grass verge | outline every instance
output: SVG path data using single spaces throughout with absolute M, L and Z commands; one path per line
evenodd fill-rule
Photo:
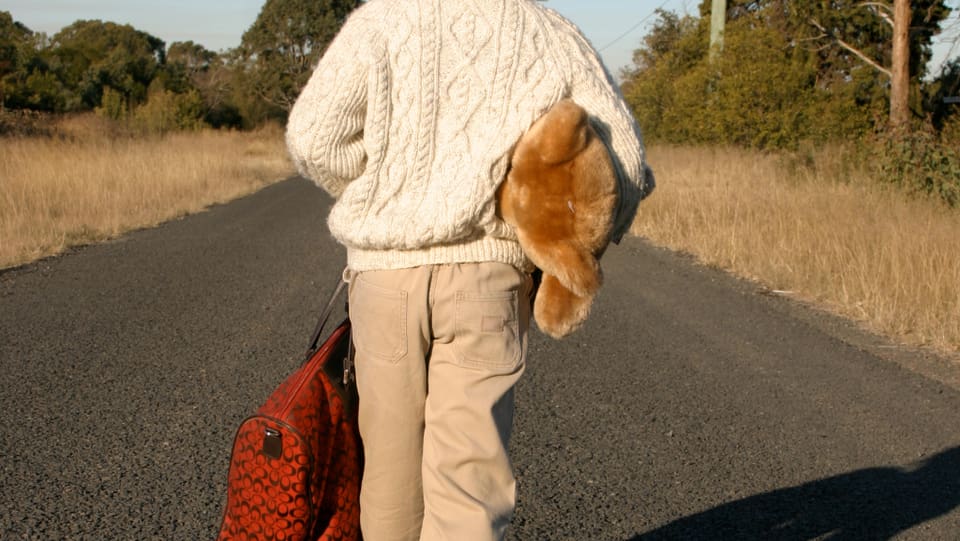
M 780 157 L 742 150 L 669 147 L 652 147 L 648 157 L 657 174 L 658 189 L 641 207 L 632 231 L 660 246 L 693 254 L 702 262 L 760 282 L 765 287 L 824 307 L 833 312 L 856 321 L 872 331 L 911 345 L 918 345 L 953 354 L 960 352 L 960 225 L 960 213 L 932 199 L 905 197 L 903 193 L 880 185 L 864 173 L 847 154 L 837 149 L 822 151 L 801 167 Z
M 287 158 L 281 128 L 272 127 L 250 132 L 201 131 L 176 133 L 152 137 L 107 136 L 104 130 L 83 128 L 84 121 L 70 121 L 54 136 L 4 138 L 0 144 L 0 268 L 7 268 L 59 253 L 69 246 L 96 242 L 111 238 L 130 230 L 154 225 L 249 193 L 292 174 L 294 170 Z
M 903 343 L 924 346 L 955 354 L 960 348 L 960 213 L 932 199 L 912 198 L 877 183 L 840 149 L 822 151 L 802 165 L 775 156 L 735 149 L 652 146 L 648 157 L 657 173 L 658 189 L 641 207 L 632 231 L 660 246 L 693 254 L 702 262 L 754 280 L 768 288 L 826 308 Z M 0 145 L 0 269 L 56 254 L 69 246 L 106 240 L 129 230 L 149 226 L 245 195 L 293 173 L 279 127 L 248 133 L 204 131 L 143 138 L 103 134 L 109 131 L 73 121 L 60 127 L 59 136 L 5 138 Z

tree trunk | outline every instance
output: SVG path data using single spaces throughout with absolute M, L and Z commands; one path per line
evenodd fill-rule
M 896 131 L 908 129 L 910 119 L 909 100 L 909 28 L 911 20 L 911 13 L 910 0 L 894 0 L 894 31 L 892 49 L 891 84 L 890 101 L 890 128 Z

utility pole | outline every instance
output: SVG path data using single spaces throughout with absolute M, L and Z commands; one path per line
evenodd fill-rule
M 892 47 L 890 110 L 890 127 L 895 130 L 902 130 L 907 128 L 910 120 L 909 99 L 909 27 L 911 22 L 912 12 L 909 0 L 894 0 L 894 31 Z
M 726 0 L 713 0 L 711 11 L 711 22 L 710 43 L 709 58 L 712 62 L 715 57 L 723 48 L 723 37 L 726 17 L 727 5 Z

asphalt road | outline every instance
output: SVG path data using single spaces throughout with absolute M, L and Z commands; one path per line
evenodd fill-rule
M 891 346 L 840 321 L 633 238 L 605 255 L 606 283 L 590 320 L 581 332 L 559 343 L 534 333 L 528 369 L 518 391 L 518 411 L 512 445 L 519 485 L 519 505 L 510 535 L 511 540 L 651 540 L 960 539 L 960 381 L 956 364 Z M 0 274 L 0 538 L 4 540 L 211 540 L 219 527 L 231 441 L 237 425 L 299 361 L 317 313 L 343 265 L 344 255 L 323 228 L 329 200 L 304 180 L 292 180 L 194 216 Z

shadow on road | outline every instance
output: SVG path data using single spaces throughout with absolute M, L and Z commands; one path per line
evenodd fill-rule
M 680 519 L 649 532 L 632 537 L 629 541 L 690 540 L 807 540 L 824 536 L 832 539 L 855 540 L 886 540 L 903 531 L 950 512 L 960 504 L 960 446 L 946 450 L 918 464 L 903 468 L 870 468 L 749 497 Z

